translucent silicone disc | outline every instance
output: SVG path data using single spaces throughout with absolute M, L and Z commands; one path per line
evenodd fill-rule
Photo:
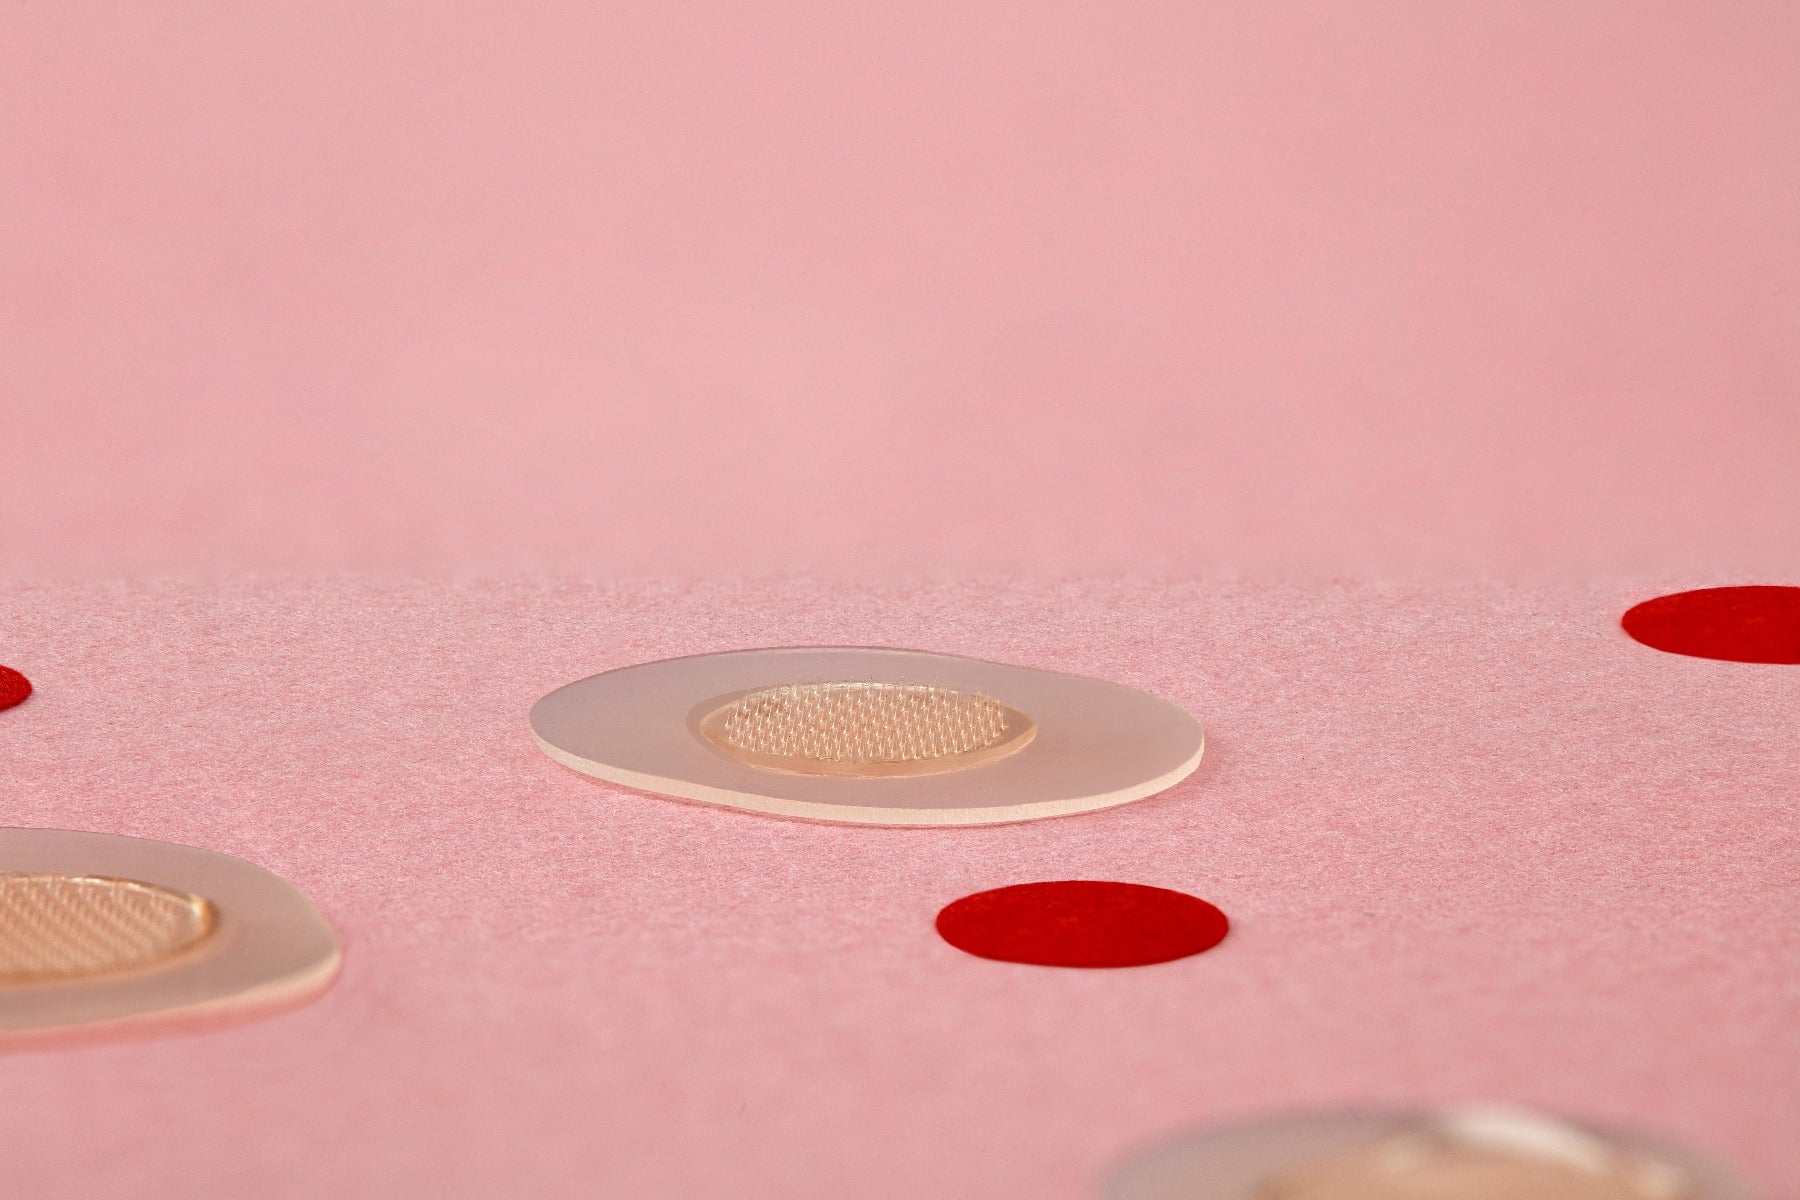
M 1079 676 L 918 651 L 856 648 L 791 648 L 723 653 L 630 666 L 569 684 L 541 699 L 531 712 L 532 731 L 546 754 L 578 771 L 645 791 L 785 816 L 853 823 L 924 825 L 1000 823 L 1079 812 L 1122 803 L 1163 791 L 1193 772 L 1200 759 L 1204 735 L 1192 715 L 1164 700 L 1119 684 Z
M 298 1004 L 325 990 L 336 976 L 342 956 L 331 930 L 306 898 L 285 881 L 243 860 L 189 846 L 74 831 L 0 828 L 0 1047 L 175 1023 L 248 1016 Z
M 1133 1156 L 1109 1183 L 1106 1200 L 1749 1200 L 1748 1194 L 1721 1169 L 1686 1150 L 1634 1134 L 1597 1131 L 1546 1116 L 1509 1109 L 1454 1109 L 1419 1113 L 1348 1113 L 1291 1117 L 1202 1131 Z

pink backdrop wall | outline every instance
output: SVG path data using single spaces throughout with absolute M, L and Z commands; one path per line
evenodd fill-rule
M 12 5 L 0 20 L 0 401 L 5 407 L 0 556 L 11 576 L 300 570 L 908 573 L 1574 574 L 1683 571 L 1771 576 L 1800 567 L 1800 335 L 1800 7 L 1765 4 L 1035 4 L 921 5 Z

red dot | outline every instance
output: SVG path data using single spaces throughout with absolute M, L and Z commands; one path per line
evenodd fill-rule
M 937 915 L 937 930 L 948 943 L 975 956 L 1002 961 L 1051 966 L 1106 968 L 1156 964 L 1197 954 L 1218 945 L 1230 927 L 1224 913 L 1210 903 L 1185 893 L 1139 884 L 1096 881 L 1050 881 L 1019 884 L 973 894 L 950 903 Z
M 1740 586 L 1703 589 L 1662 596 L 1638 604 L 1624 614 L 1621 623 L 1630 636 L 1641 643 L 1666 652 L 1733 662 L 1800 664 L 1800 587 L 1776 586 Z
M 11 668 L 0 665 L 0 710 L 11 708 L 23 702 L 32 693 L 32 686 L 26 676 Z

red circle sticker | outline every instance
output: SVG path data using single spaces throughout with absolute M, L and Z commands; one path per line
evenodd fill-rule
M 0 710 L 11 708 L 23 702 L 32 693 L 32 685 L 22 673 L 0 664 Z
M 1112 968 L 1156 964 L 1199 954 L 1222 941 L 1230 927 L 1226 915 L 1211 903 L 1181 892 L 1139 884 L 1099 881 L 1047 881 L 1014 885 L 968 895 L 946 906 L 937 916 L 937 929 L 946 942 L 970 954 L 999 961 L 1040 965 L 1087 968 Z
M 1734 662 L 1784 664 L 1800 664 L 1800 587 L 1759 585 L 1710 588 L 1664 595 L 1638 604 L 1624 614 L 1621 623 L 1626 632 L 1640 643 L 1669 653 Z

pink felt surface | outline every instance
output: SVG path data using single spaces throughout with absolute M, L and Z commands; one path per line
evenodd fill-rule
M 1561 590 L 1085 584 L 869 589 L 795 583 L 687 588 L 513 581 L 464 586 L 388 584 L 8 586 L 0 595 L 11 658 L 32 668 L 38 694 L 0 718 L 3 820 L 168 838 L 246 856 L 302 885 L 345 936 L 349 961 L 340 984 L 312 1008 L 227 1032 L 0 1057 L 8 1194 L 178 1196 L 1082 1197 L 1116 1156 L 1172 1129 L 1302 1105 L 1482 1098 L 1530 1103 L 1688 1138 L 1738 1165 L 1774 1200 L 1800 1196 L 1791 1138 L 1800 1037 L 1793 969 L 1800 671 L 1662 655 L 1627 639 L 1616 618 L 1645 586 Z M 1197 776 L 1161 797 L 1101 813 L 1018 826 L 953 831 L 864 829 L 784 822 L 627 793 L 556 767 L 530 743 L 524 713 L 543 690 L 589 672 L 662 656 L 789 641 L 898 643 L 1094 674 L 1156 691 L 1204 716 L 1210 751 Z M 931 923 L 949 899 L 1009 882 L 1074 877 L 1123 879 L 1190 891 L 1230 912 L 1233 934 L 1210 953 L 1162 967 L 1081 973 L 986 962 L 946 946 Z
M 707 8 L 487 1 L 473 4 L 13 4 L 0 19 L 0 562 L 10 577 L 86 578 L 146 572 L 555 570 L 620 575 L 1092 573 L 1586 577 L 1593 571 L 1702 573 L 1708 582 L 1776 581 L 1795 572 L 1800 432 L 1800 5 L 1647 3 L 771 4 Z

